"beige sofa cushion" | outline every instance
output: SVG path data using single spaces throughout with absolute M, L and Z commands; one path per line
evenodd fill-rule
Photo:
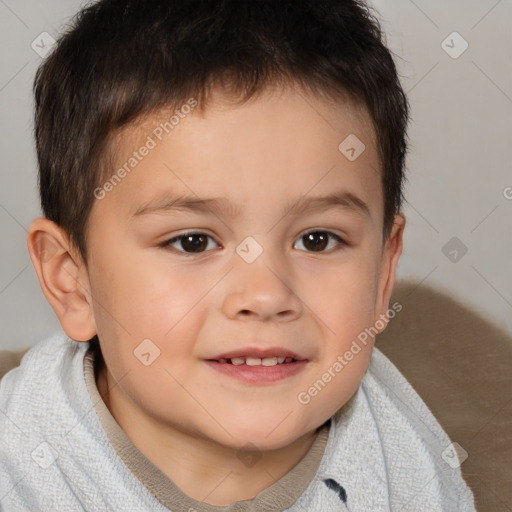
M 478 512 L 512 512 L 512 337 L 499 329 L 479 314 L 446 295 L 426 286 L 400 281 L 395 286 L 391 302 L 399 301 L 403 307 L 376 341 L 376 345 L 400 370 L 424 400 L 452 440 L 462 446 L 469 456 L 460 467 L 464 477 L 474 494 Z

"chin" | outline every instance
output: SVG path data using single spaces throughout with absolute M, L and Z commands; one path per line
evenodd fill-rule
M 231 448 L 239 450 L 271 451 L 280 449 L 289 445 L 308 432 L 308 428 L 304 429 L 297 425 L 285 425 L 286 419 L 281 425 L 275 421 L 270 424 L 266 422 L 263 426 L 257 422 L 253 425 L 245 425 L 244 428 L 237 427 L 227 430 L 234 436 L 223 439 Z

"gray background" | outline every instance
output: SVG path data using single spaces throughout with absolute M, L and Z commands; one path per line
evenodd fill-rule
M 512 30 L 512 0 L 469 0 L 448 1 L 376 0 L 369 3 L 376 8 L 412 107 L 412 119 L 409 132 L 411 148 L 407 163 L 408 179 L 404 212 L 408 220 L 405 232 L 404 252 L 398 267 L 398 277 L 443 291 L 512 334 L 512 274 L 510 270 L 512 246 L 512 178 L 509 149 L 512 142 Z M 30 46 L 40 41 L 42 31 L 56 38 L 69 19 L 84 3 L 68 0 L 28 1 L 0 0 L 0 149 L 1 153 L 0 218 L 1 247 L 0 252 L 0 349 L 15 349 L 30 346 L 60 327 L 55 315 L 42 293 L 26 247 L 27 229 L 32 219 L 40 215 L 37 187 L 37 171 L 32 130 L 32 80 L 42 57 Z M 459 55 L 464 39 L 469 48 Z M 451 35 L 455 30 L 462 38 Z

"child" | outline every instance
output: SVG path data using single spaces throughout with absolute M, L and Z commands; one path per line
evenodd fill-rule
M 27 237 L 30 254 L 44 294 L 58 316 L 63 331 L 39 342 L 0 382 L 0 506 L 4 511 L 203 511 L 474 511 L 473 498 L 456 465 L 445 462 L 450 440 L 411 386 L 373 344 L 375 336 L 403 306 L 389 303 L 406 223 L 401 211 L 408 107 L 390 52 L 383 46 L 379 23 L 363 3 L 356 0 L 102 0 L 84 8 L 37 73 L 35 81 L 35 131 L 43 218 L 33 220 Z

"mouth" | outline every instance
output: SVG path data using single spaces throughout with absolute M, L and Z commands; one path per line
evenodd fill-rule
M 289 378 L 303 370 L 309 361 L 292 352 L 282 349 L 256 350 L 246 349 L 248 350 L 221 354 L 205 361 L 211 368 L 222 374 L 241 381 L 254 384 L 270 383 Z
M 261 366 L 270 367 L 278 365 L 287 364 L 298 361 L 292 357 L 277 356 L 271 357 L 259 358 L 255 357 L 243 356 L 244 357 L 225 358 L 221 358 L 217 360 L 212 360 L 222 364 L 231 364 L 237 366 L 243 365 L 250 366 Z

